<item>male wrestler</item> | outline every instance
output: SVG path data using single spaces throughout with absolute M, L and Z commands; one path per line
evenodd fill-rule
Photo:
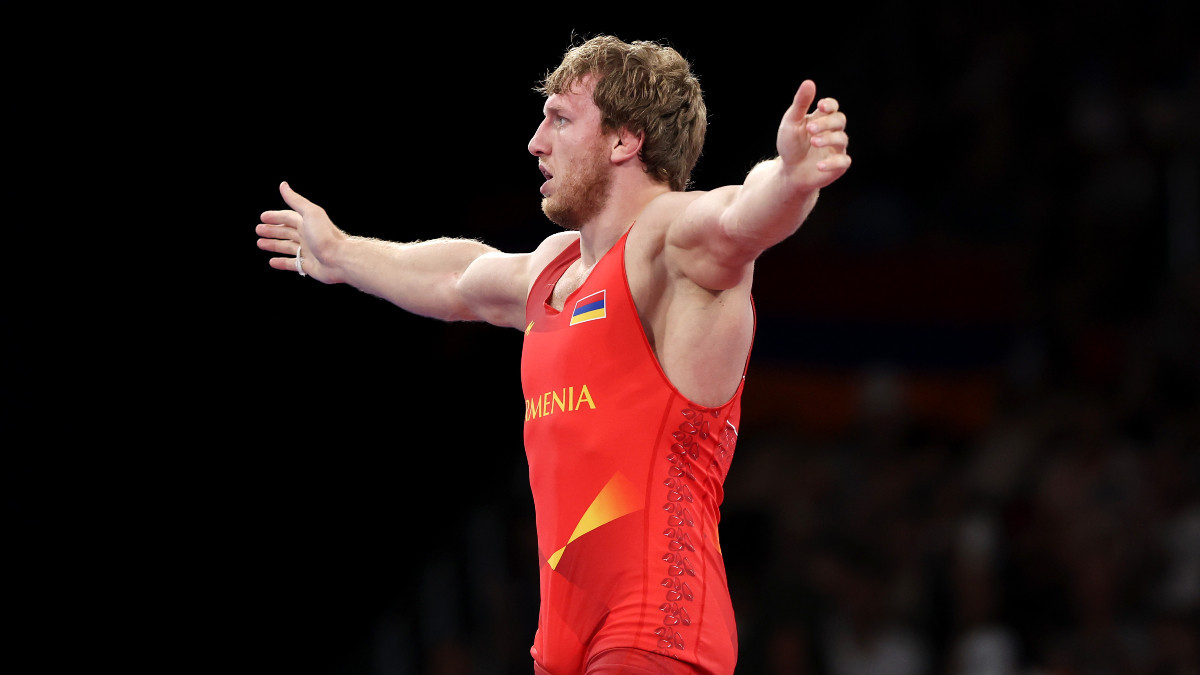
M 260 248 L 279 254 L 269 265 L 330 283 L 347 283 L 416 314 L 448 321 L 478 320 L 523 331 L 522 382 L 525 398 L 524 437 L 535 509 L 541 573 L 539 626 L 531 648 L 536 673 L 733 673 L 737 656 L 736 626 L 722 558 L 718 528 L 722 488 L 736 446 L 742 387 L 756 327 L 751 288 L 755 261 L 762 252 L 795 233 L 817 202 L 818 193 L 850 167 L 845 117 L 832 97 L 815 102 L 815 83 L 804 80 L 778 126 L 776 157 L 752 168 L 743 183 L 705 191 L 687 189 L 706 132 L 706 110 L 699 84 L 684 57 L 668 46 L 600 36 L 569 48 L 561 64 L 543 80 L 544 117 L 528 146 L 546 180 L 541 187 L 543 213 L 563 228 L 528 253 L 505 253 L 478 241 L 450 238 L 402 244 L 351 236 L 332 224 L 325 211 L 282 183 L 280 193 L 291 210 L 266 211 L 257 227 Z

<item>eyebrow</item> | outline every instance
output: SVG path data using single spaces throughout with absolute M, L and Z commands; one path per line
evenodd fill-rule
M 546 116 L 552 113 L 562 116 L 564 112 L 569 116 L 574 114 L 574 110 L 569 106 L 565 98 L 560 94 L 556 94 L 547 100 L 543 107 L 543 111 Z

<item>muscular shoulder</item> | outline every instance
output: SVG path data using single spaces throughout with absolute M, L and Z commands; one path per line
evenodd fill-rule
M 676 191 L 662 194 L 656 197 L 645 206 L 637 218 L 637 226 L 644 232 L 652 232 L 663 236 L 674 226 L 685 219 L 693 203 L 702 198 L 709 193 L 698 191 L 680 192 Z
M 493 249 L 476 257 L 464 270 L 456 286 L 463 303 L 470 310 L 465 314 L 472 318 L 486 321 L 495 325 L 523 329 L 525 302 L 533 283 L 540 272 L 574 240 L 578 239 L 578 233 L 562 232 L 549 236 L 531 252 L 509 253 Z
M 543 270 L 568 248 L 580 240 L 580 233 L 573 231 L 562 231 L 549 236 L 540 243 L 535 250 L 528 254 L 524 278 L 526 295 L 531 290 L 532 286 Z
M 690 204 L 702 193 L 692 192 L 669 192 L 656 197 L 639 213 L 635 221 L 627 243 L 627 259 L 640 259 L 647 262 L 662 262 L 661 257 L 672 229 L 681 221 Z
M 724 228 L 722 218 L 736 191 L 736 186 L 709 191 L 672 192 L 660 196 L 650 203 L 639 218 L 629 243 L 636 255 L 649 266 L 657 267 L 669 277 L 687 279 L 704 289 L 723 290 L 740 284 L 749 268 L 743 263 L 726 265 L 723 253 L 732 247 Z
M 568 247 L 579 240 L 580 236 L 578 232 L 570 231 L 562 231 L 551 235 L 542 241 L 534 251 L 529 254 L 528 267 L 529 284 L 533 282 L 543 269 Z

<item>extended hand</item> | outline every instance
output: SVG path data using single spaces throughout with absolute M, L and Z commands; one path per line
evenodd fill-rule
M 297 272 L 313 277 L 325 283 L 340 283 L 334 271 L 322 262 L 321 253 L 335 239 L 344 235 L 332 222 L 323 208 L 311 202 L 291 189 L 285 181 L 279 187 L 284 201 L 295 210 L 277 210 L 263 212 L 255 231 L 259 235 L 258 248 L 287 256 L 271 258 L 268 262 L 272 268 Z
M 849 168 L 852 160 L 847 153 L 848 137 L 845 131 L 846 117 L 839 109 L 838 100 L 831 98 L 820 99 L 812 113 L 808 113 L 817 92 L 814 81 L 805 80 L 798 90 L 791 105 L 782 118 L 777 137 L 777 150 L 787 173 L 798 186 L 807 189 L 817 189 L 831 184 Z

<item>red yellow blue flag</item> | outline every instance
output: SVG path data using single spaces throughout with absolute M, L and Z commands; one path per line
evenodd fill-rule
M 571 316 L 570 325 L 574 325 L 585 322 L 605 318 L 606 314 L 605 306 L 606 290 L 601 290 L 577 301 Z

